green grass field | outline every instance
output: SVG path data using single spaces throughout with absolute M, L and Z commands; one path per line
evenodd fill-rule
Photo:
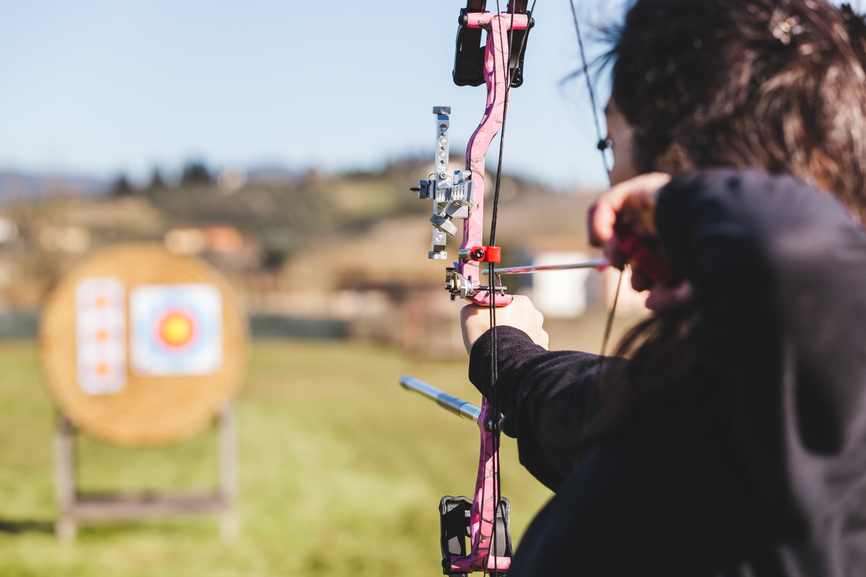
M 34 343 L 0 343 L 0 577 L 46 576 L 211 577 L 394 575 L 404 577 L 441 575 L 438 539 L 438 502 L 444 494 L 472 496 L 478 452 L 477 428 L 416 395 L 405 392 L 396 381 L 404 371 L 477 404 L 480 398 L 466 379 L 466 362 L 424 363 L 405 360 L 398 352 L 361 344 L 277 341 L 254 343 L 246 383 L 239 399 L 242 537 L 232 544 L 221 541 L 215 519 L 199 519 L 84 527 L 74 545 L 60 545 L 52 532 L 55 515 L 52 462 L 53 408 L 44 384 Z M 146 490 L 210 487 L 216 482 L 215 435 L 211 430 L 181 443 L 157 449 L 121 449 L 84 437 L 79 442 L 82 490 Z M 512 500 L 512 532 L 515 543 L 550 494 L 519 466 L 513 439 L 503 442 L 503 494 Z

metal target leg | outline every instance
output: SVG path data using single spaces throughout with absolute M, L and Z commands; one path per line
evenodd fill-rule
M 54 441 L 55 478 L 55 495 L 59 511 L 55 529 L 58 537 L 62 542 L 73 542 L 77 535 L 77 520 L 74 513 L 74 509 L 76 498 L 76 474 L 74 426 L 62 412 L 58 411 L 56 417 L 56 427 Z
M 237 421 L 234 403 L 230 401 L 224 404 L 220 409 L 217 415 L 219 466 L 219 492 L 223 507 L 220 516 L 220 530 L 222 538 L 227 541 L 234 541 L 239 537 L 240 529 L 240 522 L 237 505 L 239 489 L 238 467 Z

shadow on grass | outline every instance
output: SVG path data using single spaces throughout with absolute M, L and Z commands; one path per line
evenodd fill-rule
M 53 534 L 55 530 L 55 525 L 53 521 L 16 520 L 9 520 L 0 518 L 0 534 L 11 534 L 34 533 Z
M 207 527 L 203 520 L 196 520 L 184 519 L 173 521 L 164 520 L 147 522 L 122 522 L 107 524 L 79 525 L 78 529 L 81 536 L 95 536 L 134 534 L 148 534 L 176 536 L 187 535 L 197 535 L 212 532 L 216 535 L 219 528 L 210 520 L 206 520 L 215 527 Z M 46 534 L 53 535 L 55 531 L 55 521 L 22 520 L 0 519 L 0 535 L 16 535 L 28 533 Z

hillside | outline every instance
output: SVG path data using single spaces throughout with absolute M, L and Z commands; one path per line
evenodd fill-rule
M 432 227 L 428 223 L 433 201 L 419 201 L 411 189 L 431 168 L 422 162 L 408 160 L 389 164 L 382 171 L 328 175 L 310 172 L 289 179 L 283 175 L 246 180 L 231 188 L 204 173 L 177 184 L 162 184 L 139 190 L 115 187 L 113 194 L 50 196 L 35 202 L 23 198 L 6 206 L 1 215 L 13 223 L 18 234 L 0 245 L 0 309 L 36 310 L 59 276 L 90 255 L 115 243 L 156 242 L 173 251 L 207 259 L 231 280 L 251 313 L 357 319 L 360 333 L 389 341 L 402 339 L 389 328 L 405 322 L 393 317 L 414 302 L 449 301 L 442 292 L 443 262 L 427 260 Z M 557 192 L 530 181 L 505 175 L 502 181 L 498 236 L 506 265 L 523 264 L 530 255 L 543 250 L 572 251 L 585 249 L 585 210 L 592 196 Z M 456 239 L 449 254 L 456 257 Z M 490 189 L 486 217 L 489 225 Z

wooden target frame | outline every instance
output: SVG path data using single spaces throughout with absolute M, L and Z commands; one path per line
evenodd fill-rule
M 193 434 L 211 422 L 218 410 L 238 389 L 242 378 L 247 346 L 247 326 L 240 307 L 228 282 L 215 270 L 201 260 L 171 254 L 156 244 L 118 246 L 95 255 L 65 276 L 52 293 L 43 309 L 40 331 L 41 352 L 50 390 L 60 409 L 76 427 L 113 444 L 132 446 L 154 445 L 182 439 Z M 207 375 L 143 376 L 129 369 L 131 322 L 127 323 L 126 351 L 127 367 L 126 382 L 120 390 L 109 394 L 87 394 L 78 383 L 76 353 L 76 289 L 85 279 L 115 278 L 126 289 L 126 320 L 130 319 L 129 298 L 132 288 L 150 285 L 206 284 L 216 287 L 222 297 L 222 362 L 217 370 Z
M 248 335 L 246 320 L 228 282 L 217 271 L 201 260 L 167 253 L 159 244 L 140 244 L 115 247 L 98 254 L 78 266 L 60 281 L 44 306 L 40 331 L 40 346 L 49 388 L 59 410 L 55 438 L 55 492 L 60 511 L 56 532 L 62 540 L 74 540 L 79 522 L 125 520 L 183 515 L 219 514 L 222 537 L 232 540 L 239 532 L 237 505 L 238 482 L 236 417 L 231 399 L 240 387 L 246 358 Z M 218 430 L 219 479 L 216 490 L 199 494 L 89 495 L 81 493 L 76 486 L 78 461 L 75 449 L 75 434 L 79 429 L 110 443 L 130 447 L 162 444 L 187 438 L 213 422 Z M 139 361 L 136 370 L 131 343 L 136 329 L 131 303 L 136 300 L 132 293 L 138 288 L 166 294 L 177 288 L 190 294 L 211 296 L 210 301 L 219 311 L 219 357 L 212 355 L 183 374 L 168 374 L 164 366 L 151 371 Z M 81 379 L 81 328 L 78 323 L 81 312 L 81 295 L 76 293 L 83 283 L 95 279 L 115 287 L 114 312 L 125 317 L 120 332 L 123 375 L 106 389 L 89 387 Z

